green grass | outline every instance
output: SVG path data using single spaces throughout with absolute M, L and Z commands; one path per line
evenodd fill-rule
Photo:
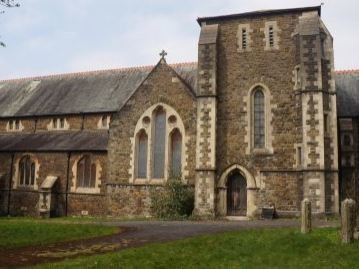
M 13 248 L 23 246 L 46 244 L 61 241 L 67 241 L 69 240 L 86 238 L 111 234 L 116 232 L 119 230 L 114 227 L 107 227 L 95 225 L 75 224 L 66 224 L 28 218 L 0 218 L 0 249 L 9 248 Z
M 66 260 L 60 263 L 42 265 L 36 268 L 118 268 L 192 268 L 212 268 L 219 269 L 238 268 L 242 269 L 275 268 L 312 268 L 359 268 L 359 242 L 349 245 L 342 245 L 339 240 L 338 230 L 331 228 L 317 229 L 309 235 L 302 235 L 295 229 L 261 230 L 251 230 L 204 236 L 161 244 L 154 244 L 143 247 L 124 250 L 119 252 L 102 255 Z

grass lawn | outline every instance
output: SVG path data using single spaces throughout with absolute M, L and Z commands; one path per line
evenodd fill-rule
M 76 239 L 86 238 L 111 234 L 116 232 L 119 230 L 114 227 L 107 227 L 95 225 L 75 224 L 67 224 L 51 222 L 41 220 L 26 218 L 4 218 L 0 218 L 0 249 L 32 245 L 46 244 L 61 241 L 66 241 Z
M 127 268 L 207 268 L 213 268 L 217 269 L 224 268 L 238 268 L 242 269 L 253 268 L 312 268 L 359 268 L 359 245 L 358 241 L 350 245 L 341 245 L 338 230 L 331 228 L 324 229 L 317 229 L 309 235 L 302 235 L 295 229 L 251 230 L 197 237 L 163 244 L 154 244 L 139 248 L 129 249 L 113 253 L 69 260 L 59 263 L 39 266 L 35 268 Z

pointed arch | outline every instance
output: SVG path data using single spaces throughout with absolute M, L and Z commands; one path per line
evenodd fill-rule
M 273 154 L 272 139 L 273 141 L 272 132 L 272 109 L 276 107 L 271 105 L 271 100 L 272 96 L 268 87 L 262 83 L 256 83 L 249 89 L 248 94 L 245 98 L 245 102 L 247 103 L 246 109 L 247 119 L 246 135 L 245 139 L 247 146 L 246 153 L 249 154 L 253 153 L 268 154 Z
M 20 186 L 34 186 L 35 184 L 35 169 L 36 167 L 35 162 L 31 157 L 30 155 L 25 155 L 21 159 L 20 158 L 18 170 L 19 168 L 19 175 L 18 182 Z
M 176 129 L 175 129 L 171 132 L 170 137 L 170 167 L 171 175 L 175 177 L 179 177 L 181 175 L 182 161 L 182 136 L 177 127 Z
M 152 128 L 153 138 L 152 150 L 153 160 L 152 174 L 154 178 L 159 179 L 164 179 L 165 157 L 166 133 L 166 112 L 162 106 L 158 106 L 153 113 L 153 124 Z
M 264 102 L 265 97 L 262 88 L 259 86 L 254 89 L 253 98 L 253 131 L 253 146 L 255 149 L 258 148 L 260 149 L 265 148 L 265 100 Z
M 247 182 L 247 188 L 257 188 L 257 185 L 255 179 L 249 171 L 244 167 L 238 164 L 234 164 L 227 168 L 222 174 L 219 181 L 218 186 L 218 187 L 222 187 L 222 188 L 227 186 L 227 180 L 230 173 L 236 170 L 238 170 L 240 174 L 242 174 L 246 180 Z
M 168 105 L 164 103 L 157 103 L 148 108 L 141 116 L 138 120 L 135 128 L 134 135 L 131 139 L 132 149 L 129 173 L 131 175 L 128 182 L 141 184 L 145 183 L 154 184 L 160 184 L 167 180 L 172 175 L 171 172 L 174 162 L 179 173 L 183 181 L 188 172 L 185 168 L 187 165 L 187 160 L 185 154 L 187 151 L 187 142 L 189 138 L 186 135 L 183 122 L 178 112 Z M 146 132 L 148 141 L 147 158 L 147 173 L 146 178 L 139 177 L 138 172 L 138 135 L 141 130 Z
M 148 136 L 145 131 L 144 129 L 141 129 L 137 136 L 137 145 L 138 143 L 137 150 L 137 157 L 136 155 L 137 163 L 137 178 L 147 178 L 147 169 L 148 149 Z
M 257 209 L 256 201 L 257 193 L 259 189 L 255 179 L 249 171 L 244 167 L 238 164 L 234 164 L 226 169 L 222 174 L 218 182 L 217 187 L 218 194 L 217 205 L 217 214 L 224 216 L 228 214 L 227 208 L 228 204 L 228 186 L 228 181 L 231 177 L 231 176 L 235 174 L 239 174 L 245 180 L 246 190 L 246 206 L 247 204 L 246 215 L 248 217 L 253 217 Z

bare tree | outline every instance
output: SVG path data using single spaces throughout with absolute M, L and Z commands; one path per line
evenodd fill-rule
M 14 1 L 16 0 L 0 0 L 0 5 L 8 8 L 17 7 L 18 7 L 21 5 L 18 3 Z M 5 43 L 0 40 L 0 46 L 5 47 L 6 45 Z M 0 14 L 4 13 L 3 9 L 1 12 L 0 10 Z

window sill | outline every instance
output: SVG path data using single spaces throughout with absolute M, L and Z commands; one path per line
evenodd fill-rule
M 99 194 L 100 192 L 100 188 L 86 188 L 80 187 L 82 188 L 76 188 L 75 191 L 71 191 L 74 193 L 89 194 Z
M 33 191 L 37 191 L 38 189 L 38 187 L 36 186 L 30 186 L 20 185 L 16 185 L 18 186 L 14 186 L 13 189 L 16 190 L 20 190 Z
M 252 149 L 252 153 L 253 155 L 257 155 L 266 156 L 273 155 L 273 151 L 274 150 L 265 148 L 263 149 Z
M 151 184 L 156 185 L 165 183 L 167 181 L 163 178 L 164 179 L 156 179 L 154 178 L 149 180 L 149 184 Z
M 152 179 L 136 178 L 138 179 L 134 179 L 133 184 L 134 185 L 161 185 L 167 181 L 164 179 Z
M 136 185 L 141 185 L 146 184 L 148 183 L 148 179 L 146 178 L 136 178 L 138 179 L 134 179 L 133 184 Z

